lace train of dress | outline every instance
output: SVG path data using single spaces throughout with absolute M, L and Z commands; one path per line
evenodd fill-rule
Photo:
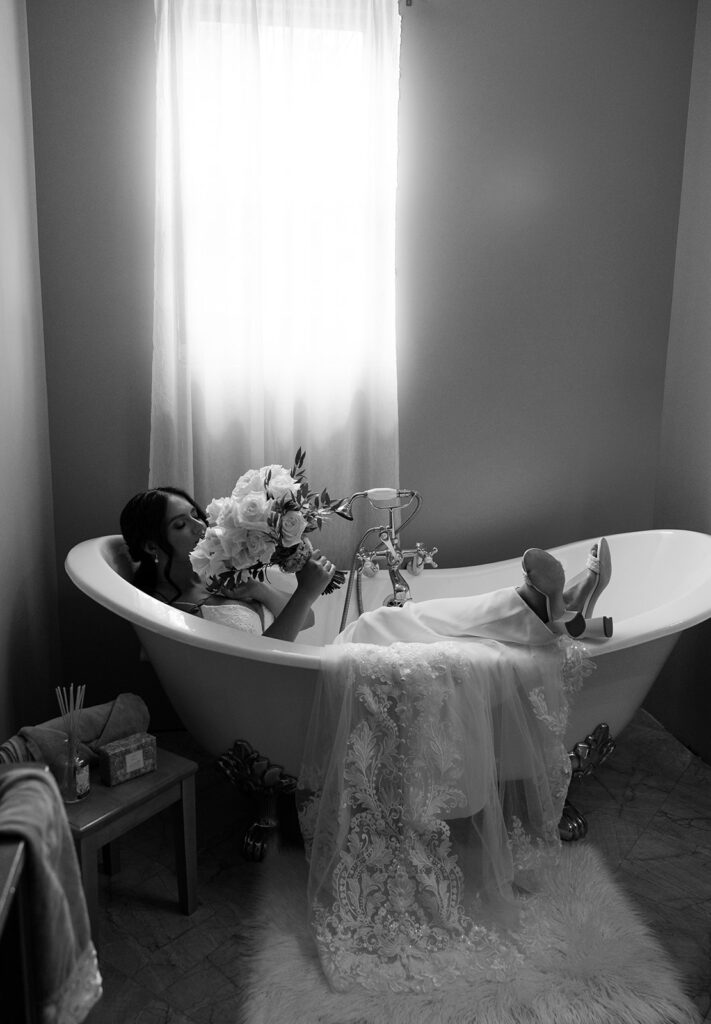
M 540 874 L 556 862 L 560 849 L 558 826 L 571 770 L 563 741 L 569 696 L 590 668 L 583 647 L 568 638 L 554 636 L 511 589 L 480 598 L 435 601 L 366 613 L 325 652 L 296 796 L 309 864 L 308 907 L 323 969 L 333 989 L 346 990 L 357 984 L 369 990 L 425 991 L 466 978 L 505 976 L 518 962 L 517 927 L 536 890 Z

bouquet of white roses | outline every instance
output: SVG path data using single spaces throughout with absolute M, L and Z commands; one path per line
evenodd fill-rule
M 280 465 L 272 465 L 248 471 L 239 478 L 230 496 L 213 499 L 207 507 L 208 525 L 205 535 L 190 554 L 193 569 L 212 592 L 232 589 L 248 578 L 264 581 L 267 567 L 274 565 L 286 572 L 297 572 L 305 565 L 313 550 L 306 534 L 321 528 L 323 520 L 332 514 L 339 502 L 331 500 L 325 488 L 320 494 L 310 490 L 304 471 L 305 454 L 299 447 L 291 471 Z M 329 594 L 342 585 L 346 576 L 338 570 L 324 591 Z

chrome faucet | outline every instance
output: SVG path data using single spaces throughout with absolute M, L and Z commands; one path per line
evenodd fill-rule
M 383 552 L 373 552 L 377 556 L 384 557 L 386 566 L 388 570 L 393 590 L 392 595 L 385 599 L 384 604 L 388 606 L 401 606 L 411 599 L 410 590 L 399 569 L 403 562 L 403 556 L 398 543 L 397 535 L 391 523 L 388 527 L 384 527 L 379 530 L 379 537 Z
M 437 567 L 433 557 L 437 550 L 428 551 L 419 541 L 414 549 L 404 551 L 400 548 L 399 537 L 400 532 L 419 510 L 422 503 L 421 495 L 416 491 L 391 488 L 379 488 L 355 493 L 332 510 L 344 518 L 353 521 L 352 507 L 357 499 L 366 498 L 373 508 L 388 511 L 388 524 L 368 529 L 359 542 L 353 561 L 346 592 L 340 630 L 344 628 L 347 620 L 354 581 L 357 589 L 359 615 L 363 611 L 362 598 L 362 576 L 371 577 L 383 566 L 389 573 L 392 591 L 383 602 L 384 606 L 401 607 L 411 599 L 410 589 L 401 571 L 407 568 L 414 575 L 418 575 L 427 564 Z M 401 523 L 396 524 L 396 514 L 408 509 L 413 505 L 413 509 Z M 378 541 L 374 547 L 368 547 L 365 542 L 373 535 L 377 535 Z

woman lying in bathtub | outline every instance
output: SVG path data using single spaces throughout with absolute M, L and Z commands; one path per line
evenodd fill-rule
M 265 584 L 253 581 L 242 584 L 232 592 L 230 598 L 211 595 L 194 572 L 188 556 L 207 528 L 207 515 L 187 492 L 166 486 L 139 493 L 130 500 L 121 513 L 120 527 L 132 558 L 138 564 L 134 584 L 152 596 L 182 610 L 220 620 L 220 610 L 226 606 L 230 613 L 229 624 L 248 632 L 288 641 L 294 640 L 301 630 L 313 624 L 312 606 L 335 574 L 335 565 L 316 551 L 296 577 L 298 587 L 290 598 Z
M 592 547 L 585 569 L 566 584 L 563 567 L 552 555 L 538 548 L 527 549 L 523 557 L 524 580 L 520 586 L 472 597 L 409 602 L 402 608 L 381 607 L 363 614 L 337 637 L 335 643 L 353 642 L 386 645 L 399 641 L 435 642 L 444 638 L 467 636 L 537 646 L 547 644 L 562 632 L 574 637 L 603 638 L 612 636 L 612 619 L 592 617 L 597 600 L 611 578 L 610 550 L 604 538 Z M 194 571 L 188 556 L 207 528 L 207 516 L 191 496 L 179 489 L 167 487 L 140 492 L 129 501 L 120 515 L 120 527 L 132 558 L 138 565 L 134 584 L 150 595 L 183 610 L 232 625 L 252 633 L 289 641 L 313 623 L 312 606 L 335 574 L 334 564 L 317 551 L 296 576 L 297 588 L 289 598 L 264 583 L 250 582 L 241 585 L 226 598 L 210 594 Z

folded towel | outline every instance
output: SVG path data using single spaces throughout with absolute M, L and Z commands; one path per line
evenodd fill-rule
M 64 806 L 55 780 L 47 769 L 29 765 L 5 766 L 0 771 L 0 835 L 25 839 L 30 888 L 30 911 L 33 939 L 35 991 L 41 1024 L 79 1024 L 102 995 L 101 976 L 98 969 L 96 951 L 91 938 L 89 921 L 78 863 Z
M 149 726 L 150 716 L 146 704 L 138 695 L 123 692 L 112 702 L 84 708 L 76 714 L 78 752 L 88 763 L 98 763 L 98 748 L 110 742 L 138 732 L 145 732 Z M 37 761 L 54 764 L 61 758 L 66 743 L 66 733 L 63 719 L 59 717 L 39 725 L 22 727 L 18 733 L 0 746 L 0 762 Z
M 16 734 L 4 743 L 0 745 L 0 764 L 7 763 L 12 763 L 25 762 L 31 759 L 28 751 L 26 742 Z

